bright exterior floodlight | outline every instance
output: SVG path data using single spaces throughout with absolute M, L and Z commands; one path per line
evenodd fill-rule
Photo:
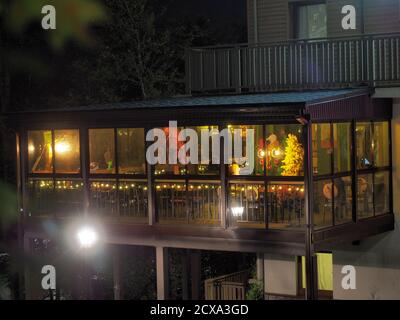
M 242 216 L 244 211 L 244 207 L 235 207 L 231 208 L 231 209 L 233 216 L 237 217 L 241 217 Z
M 89 227 L 83 227 L 78 231 L 77 236 L 79 243 L 81 247 L 86 249 L 90 248 L 94 246 L 98 239 L 97 232 L 96 234 L 95 230 Z

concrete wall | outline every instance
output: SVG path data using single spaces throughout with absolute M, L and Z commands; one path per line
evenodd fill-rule
M 266 295 L 275 295 L 292 296 L 296 296 L 297 292 L 297 288 L 298 282 L 296 257 L 292 256 L 274 255 L 264 254 L 264 287 Z
M 333 255 L 334 299 L 400 299 L 400 196 L 400 154 L 400 99 L 395 99 L 393 106 L 392 135 L 393 165 L 394 213 L 395 211 L 395 230 L 366 240 L 361 242 L 359 246 L 348 245 L 333 251 Z M 356 269 L 356 290 L 342 290 L 341 283 L 343 276 L 340 271 L 344 265 L 353 265 Z

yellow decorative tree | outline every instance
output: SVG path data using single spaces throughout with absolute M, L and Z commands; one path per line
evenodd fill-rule
M 288 137 L 286 141 L 285 154 L 285 158 L 281 161 L 285 164 L 282 166 L 282 176 L 298 176 L 301 171 L 303 167 L 304 155 L 304 150 L 296 135 L 288 134 Z

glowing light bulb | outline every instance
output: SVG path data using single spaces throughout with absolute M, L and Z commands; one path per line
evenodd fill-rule
M 78 231 L 77 236 L 79 243 L 82 248 L 89 248 L 93 246 L 97 241 L 98 237 L 97 234 L 92 228 L 88 227 L 85 227 Z
M 28 147 L 28 152 L 30 153 L 34 153 L 35 152 L 35 148 L 33 144 L 29 144 Z
M 71 146 L 68 142 L 64 141 L 60 141 L 60 142 L 55 143 L 55 151 L 60 154 L 66 153 L 71 151 Z

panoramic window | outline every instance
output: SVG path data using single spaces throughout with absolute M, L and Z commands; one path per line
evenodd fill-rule
M 196 127 L 189 127 L 195 130 L 197 134 L 198 138 L 198 148 L 199 164 L 187 164 L 187 173 L 190 175 L 218 175 L 219 171 L 220 165 L 216 164 L 212 164 L 212 156 L 213 158 L 212 149 L 212 136 L 217 133 L 218 127 L 216 126 L 200 126 Z M 205 132 L 206 129 L 210 134 L 208 146 L 209 146 L 208 158 L 210 162 L 209 164 L 201 164 L 200 161 L 201 157 L 201 153 L 202 131 Z
M 52 131 L 48 130 L 38 130 L 36 131 L 28 131 L 28 153 L 29 169 L 30 173 L 53 173 L 53 164 Z
M 264 152 L 266 160 L 266 171 L 268 176 L 298 176 L 303 175 L 304 157 L 304 152 L 302 136 L 302 126 L 295 124 L 289 124 L 287 125 L 266 125 L 265 128 L 266 135 L 265 136 L 265 148 Z M 260 154 L 260 150 L 258 150 L 258 155 Z
M 331 123 L 324 123 L 320 124 L 313 124 L 312 127 L 313 154 L 313 168 L 314 174 L 322 175 L 331 174 L 332 170 L 332 156 L 333 148 L 332 144 L 331 127 Z
M 147 181 L 120 180 L 118 189 L 119 195 L 118 199 L 119 201 L 119 217 L 127 217 L 142 220 L 146 222 L 148 215 L 148 192 Z
M 188 221 L 187 213 L 186 184 L 184 181 L 161 181 L 156 183 L 155 187 L 156 199 L 156 207 L 158 214 L 159 222 L 168 223 L 187 223 Z
M 259 125 L 254 126 L 240 125 L 229 125 L 228 128 L 232 135 L 232 141 L 234 141 L 234 132 L 240 130 L 240 134 L 242 149 L 237 155 L 239 158 L 235 157 L 233 153 L 235 148 L 232 148 L 232 153 L 234 161 L 229 167 L 229 173 L 232 175 L 263 175 L 264 173 L 265 151 L 263 141 L 263 126 Z M 248 139 L 247 134 L 251 132 L 247 129 L 254 130 L 254 147 L 253 154 L 248 155 L 246 151 L 246 147 L 251 150 L 246 144 Z M 250 163 L 250 162 L 254 162 L 254 166 Z M 251 173 L 249 172 L 253 169 Z
M 93 180 L 90 184 L 90 208 L 93 213 L 97 216 L 117 216 L 117 203 L 116 180 Z
M 390 211 L 390 199 L 389 195 L 390 191 L 390 143 L 389 145 L 390 138 L 389 125 L 388 121 L 383 121 L 379 122 L 365 122 L 357 123 L 356 127 L 357 167 L 357 174 L 358 178 L 357 187 L 357 214 L 360 219 L 387 213 Z
M 97 173 L 104 174 L 115 173 L 115 150 L 114 129 L 89 129 L 89 141 L 90 163 L 90 173 Z
M 265 219 L 264 215 L 265 207 L 265 203 L 264 199 L 265 195 L 265 189 L 264 184 L 233 182 L 229 184 L 229 209 L 232 225 L 260 228 L 265 228 Z
M 351 144 L 352 140 L 351 123 L 333 123 L 333 145 L 334 167 L 334 173 L 347 172 L 351 171 Z
M 294 34 L 295 38 L 300 39 L 327 38 L 327 11 L 326 4 L 311 4 L 307 5 L 294 5 L 294 12 L 295 30 Z
M 117 130 L 117 138 L 118 160 L 118 172 L 121 174 L 146 174 L 145 148 L 145 143 L 144 128 L 123 128 Z
M 373 139 L 374 161 L 374 167 L 382 167 L 389 166 L 389 155 L 390 157 L 389 148 L 389 126 L 388 122 L 374 122 L 373 127 Z
M 268 228 L 275 229 L 297 228 L 304 226 L 305 217 L 304 206 L 304 186 L 303 182 L 294 183 L 276 182 L 268 185 L 267 199 L 268 221 Z
M 356 146 L 357 150 L 356 155 L 357 165 L 357 169 L 369 168 L 373 166 L 373 150 L 374 142 L 373 144 L 372 122 L 366 122 L 364 123 L 357 123 L 356 128 Z
M 220 222 L 221 187 L 219 182 L 207 181 L 190 181 L 188 187 L 188 198 L 189 220 L 190 223 L 205 224 L 210 225 L 219 224 Z
M 166 164 L 155 164 L 155 175 L 186 175 L 186 167 L 179 162 L 177 156 L 178 158 L 178 151 L 184 144 L 184 142 L 178 142 L 178 136 L 181 130 L 185 129 L 178 126 L 176 136 L 170 132 L 170 128 L 166 127 L 162 129 L 166 138 L 166 142 L 165 151 L 160 144 L 158 151 L 159 152 L 165 153 L 166 159 Z M 176 164 L 171 164 L 169 160 L 170 146 L 176 146 L 176 150 L 171 149 L 171 153 L 176 154 Z M 176 141 L 170 141 L 171 139 Z M 155 155 L 158 156 L 158 154 Z
M 80 151 L 79 134 L 79 130 L 54 130 L 54 144 L 55 152 L 54 156 L 55 160 L 55 169 L 56 173 L 66 173 L 68 174 L 79 173 L 80 169 Z
M 333 185 L 332 180 L 319 180 L 314 182 L 314 204 L 313 208 L 314 212 L 314 225 L 318 228 L 329 226 L 333 225 L 333 214 L 332 216 L 333 209 L 334 197 L 338 195 L 337 187 Z

